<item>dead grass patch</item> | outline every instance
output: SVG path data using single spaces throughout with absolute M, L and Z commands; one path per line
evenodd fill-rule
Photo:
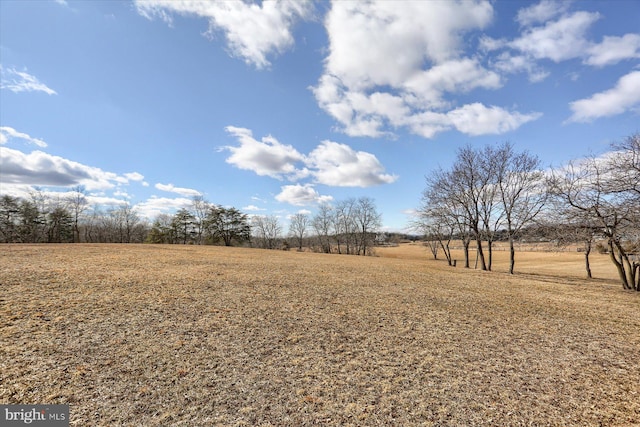
M 640 295 L 623 292 L 618 285 L 605 282 L 528 277 L 454 269 L 420 258 L 361 257 L 214 247 L 130 245 L 7 245 L 0 247 L 0 403 L 70 403 L 72 424 L 121 426 L 210 425 L 628 425 L 640 424 Z

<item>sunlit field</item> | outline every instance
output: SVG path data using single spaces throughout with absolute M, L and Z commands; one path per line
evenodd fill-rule
M 527 426 L 531 425 L 640 426 L 640 294 L 622 290 L 605 256 L 594 253 L 592 264 L 595 280 L 586 280 L 582 253 L 517 253 L 515 276 L 507 274 L 508 252 L 495 252 L 494 273 L 462 268 L 462 253 L 455 269 L 432 259 L 427 249 L 417 244 L 377 249 L 377 257 L 364 257 L 221 247 L 80 244 L 76 245 L 1 245 L 0 255 L 0 403 L 69 403 L 72 426 L 77 426 L 350 425 Z
M 579 251 L 576 246 L 565 247 L 560 250 L 547 244 L 516 245 L 515 266 L 515 272 L 523 275 L 552 276 L 560 278 L 586 278 L 585 259 L 584 253 Z M 433 256 L 429 249 L 422 244 L 417 242 L 391 247 L 376 248 L 376 254 L 385 257 L 431 261 Z M 608 254 L 600 254 L 593 248 L 589 256 L 593 279 L 610 283 L 616 282 L 618 278 L 617 272 Z M 507 243 L 497 242 L 494 247 L 492 270 L 498 272 L 509 272 L 509 249 Z M 464 267 L 464 255 L 459 242 L 455 242 L 450 246 L 457 249 L 452 249 L 452 258 L 457 260 L 457 268 Z M 473 242 L 470 249 L 470 268 L 474 268 L 476 260 L 476 250 Z M 438 254 L 438 261 L 447 262 L 441 249 Z M 488 254 L 485 246 L 485 256 L 488 260 Z

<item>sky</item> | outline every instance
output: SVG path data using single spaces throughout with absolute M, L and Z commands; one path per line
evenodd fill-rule
M 546 168 L 588 155 L 606 153 L 610 144 L 640 131 L 640 2 L 633 0 L 529 1 L 266 1 L 262 2 L 163 0 L 105 1 L 1 0 L 0 11 L 0 193 L 27 198 L 30 191 L 64 193 L 83 185 L 91 204 L 107 209 L 127 202 L 146 220 L 190 205 L 194 195 L 218 205 L 235 207 L 250 215 L 277 215 L 286 232 L 288 216 L 300 212 L 314 215 L 319 204 L 367 196 L 374 200 L 386 231 L 406 231 L 431 170 L 450 167 L 459 148 L 511 142 L 516 150 L 537 155 Z

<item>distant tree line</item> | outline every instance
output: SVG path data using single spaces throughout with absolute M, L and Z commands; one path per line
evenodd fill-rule
M 36 189 L 27 199 L 5 195 L 0 198 L 0 243 L 138 243 L 248 246 L 270 249 L 285 249 L 296 247 L 300 250 L 307 247 L 319 252 L 361 255 L 372 255 L 381 223 L 381 217 L 372 199 L 364 197 L 359 199 L 352 198 L 339 202 L 334 206 L 326 204 L 321 206 L 317 215 L 313 217 L 303 213 L 294 214 L 290 219 L 289 236 L 283 236 L 283 228 L 278 217 L 273 215 L 248 215 L 233 207 L 224 207 L 210 203 L 200 196 L 193 198 L 190 206 L 179 210 L 173 214 L 160 214 L 151 222 L 142 219 L 130 205 L 126 203 L 106 210 L 93 209 L 89 205 L 86 191 L 80 186 L 57 198 Z
M 508 240 L 510 252 L 510 273 L 514 273 L 515 259 L 515 241 L 524 238 L 533 231 L 538 238 L 562 244 L 576 243 L 584 244 L 585 264 L 588 277 L 592 277 L 588 259 L 593 243 L 599 240 L 604 241 L 611 260 L 615 265 L 624 288 L 640 291 L 640 165 L 640 134 L 634 134 L 620 143 L 613 143 L 611 152 L 599 157 L 593 156 L 569 163 L 566 167 L 543 171 L 538 157 L 526 152 L 517 152 L 510 143 L 478 148 L 467 146 L 459 150 L 451 168 L 435 170 L 426 176 L 426 183 L 414 227 L 423 231 L 434 258 L 441 249 L 449 264 L 453 264 L 449 245 L 453 239 L 462 241 L 465 267 L 470 268 L 470 250 L 473 242 L 476 254 L 475 265 L 484 270 L 492 270 L 493 243 L 498 240 Z
M 71 192 L 59 197 L 54 197 L 36 189 L 26 199 L 7 195 L 0 196 L 0 243 L 72 243 L 77 242 L 104 243 L 140 243 L 145 241 L 148 231 L 148 226 L 128 203 L 105 210 L 90 209 L 85 190 L 81 187 L 75 187 Z
M 292 219 L 290 232 L 297 237 L 300 245 L 302 235 L 300 231 L 304 228 L 300 224 L 304 217 L 304 222 L 309 224 L 314 234 L 311 245 L 314 250 L 319 252 L 360 255 L 371 255 L 379 235 L 378 231 L 381 226 L 381 215 L 377 210 L 374 200 L 368 197 L 349 198 L 333 205 L 325 204 L 320 205 L 317 214 L 311 218 L 306 218 L 301 215 Z

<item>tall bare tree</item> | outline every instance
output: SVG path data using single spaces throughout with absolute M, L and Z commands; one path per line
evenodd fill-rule
M 305 236 L 307 234 L 310 222 L 310 219 L 308 215 L 304 213 L 297 213 L 291 216 L 290 221 L 289 231 L 292 236 L 296 239 L 299 252 L 302 251 Z
M 504 143 L 495 152 L 492 158 L 496 165 L 497 180 L 501 205 L 506 225 L 510 251 L 510 264 L 509 273 L 514 274 L 515 258 L 514 236 L 535 219 L 541 211 L 547 199 L 547 193 L 543 173 L 540 168 L 540 160 L 526 151 L 518 153 L 514 151 L 513 146 L 509 143 Z
M 79 185 L 72 188 L 70 193 L 67 197 L 67 201 L 73 220 L 73 242 L 76 243 L 80 242 L 80 229 L 79 227 L 81 216 L 87 209 L 89 205 L 88 203 L 86 190 L 84 186 Z
M 640 188 L 638 184 L 640 180 L 640 135 L 636 134 L 628 138 L 623 143 L 611 145 L 614 150 L 601 157 L 591 156 L 579 162 L 571 162 L 567 167 L 554 171 L 549 180 L 550 191 L 566 204 L 568 208 L 586 215 L 596 222 L 608 246 L 610 258 L 616 269 L 624 289 L 640 290 L 640 264 L 631 254 L 637 252 L 640 245 Z
M 356 208 L 354 214 L 355 221 L 358 226 L 358 231 L 360 235 L 358 254 L 365 256 L 370 255 L 373 247 L 376 234 L 382 224 L 382 219 L 381 215 L 377 210 L 374 199 L 367 197 L 362 197 L 357 200 Z
M 269 249 L 275 249 L 282 234 L 282 229 L 278 217 L 274 215 L 263 216 L 257 215 L 252 217 L 251 223 L 252 229 L 252 233 L 260 243 L 262 248 Z
M 448 180 L 447 186 L 451 186 L 447 193 L 454 203 L 463 209 L 465 220 L 476 241 L 477 255 L 482 270 L 488 270 L 482 243 L 484 232 L 483 219 L 488 220 L 483 216 L 487 211 L 486 206 L 487 200 L 487 188 L 491 183 L 492 177 L 485 173 L 486 169 L 482 167 L 484 161 L 481 151 L 474 149 L 470 146 L 466 146 L 458 151 L 457 157 L 451 171 L 445 174 L 444 178 Z
M 205 229 L 205 225 L 206 220 L 211 204 L 205 200 L 203 196 L 199 195 L 192 198 L 192 214 L 194 218 L 195 234 L 195 243 L 199 245 L 203 244 L 203 236 Z
M 333 208 L 328 204 L 324 203 L 319 206 L 316 214 L 313 218 L 311 224 L 316 234 L 316 236 L 319 242 L 320 248 L 323 253 L 331 253 L 332 248 L 331 241 L 331 235 L 334 229 L 333 213 L 332 215 Z

